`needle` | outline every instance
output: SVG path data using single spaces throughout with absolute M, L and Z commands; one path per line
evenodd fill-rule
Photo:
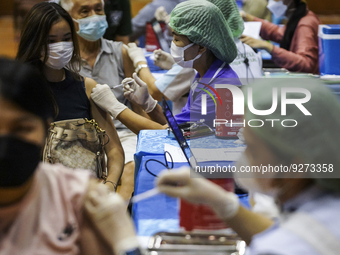
M 160 193 L 160 192 L 157 188 L 153 188 L 153 189 L 147 191 L 132 197 L 130 201 L 129 202 L 133 204 L 134 203 L 136 203 L 151 197 L 156 195 Z
M 112 87 L 113 89 L 124 86 L 126 84 L 130 85 L 131 86 L 132 85 L 134 81 L 133 80 L 126 83 L 122 84 L 124 83 L 118 84 L 120 85 L 116 85 Z

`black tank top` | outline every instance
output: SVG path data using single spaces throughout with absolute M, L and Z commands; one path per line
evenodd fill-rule
M 65 79 L 60 82 L 49 82 L 50 87 L 55 97 L 59 110 L 58 116 L 56 117 L 55 121 L 82 118 L 86 118 L 91 119 L 91 109 L 90 102 L 86 94 L 85 85 L 83 78 L 80 80 L 75 79 L 70 71 L 65 70 Z

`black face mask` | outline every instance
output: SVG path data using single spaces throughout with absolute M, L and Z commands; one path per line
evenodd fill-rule
M 5 188 L 16 187 L 20 186 L 26 182 L 33 174 L 40 160 L 41 151 L 41 147 L 32 143 L 26 142 L 22 140 L 8 135 L 0 136 L 0 188 Z

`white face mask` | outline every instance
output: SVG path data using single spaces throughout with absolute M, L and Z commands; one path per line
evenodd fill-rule
M 65 67 L 70 61 L 72 57 L 74 49 L 73 42 L 60 42 L 56 43 L 48 44 L 49 48 L 49 55 L 46 63 L 45 64 L 50 67 L 54 69 L 58 69 L 59 70 Z
M 277 195 L 279 190 L 275 188 L 265 189 L 262 187 L 261 182 L 269 182 L 271 178 L 267 178 L 263 179 L 260 182 L 256 179 L 259 178 L 258 174 L 250 172 L 249 173 L 245 173 L 237 172 L 240 170 L 241 166 L 246 167 L 250 167 L 250 165 L 247 156 L 243 152 L 241 156 L 239 159 L 236 163 L 236 167 L 238 171 L 237 170 L 234 174 L 234 178 L 237 184 L 241 187 L 247 190 L 252 193 L 257 192 L 271 196 L 275 198 Z M 273 179 L 275 174 L 274 172 L 273 177 Z M 247 178 L 244 177 L 246 174 Z
M 286 12 L 288 7 L 285 5 L 284 5 L 282 0 L 281 0 L 277 2 L 273 0 L 269 0 L 267 7 L 276 17 L 280 17 L 284 16 Z
M 184 51 L 194 45 L 196 43 L 192 43 L 184 47 L 179 47 L 174 44 L 174 42 L 172 42 L 171 45 L 171 54 L 177 64 L 184 68 L 193 68 L 193 64 L 196 59 L 200 58 L 202 54 L 197 55 L 194 59 L 186 61 L 184 59 Z

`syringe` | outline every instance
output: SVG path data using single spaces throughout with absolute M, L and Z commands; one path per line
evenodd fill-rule
M 118 85 L 116 85 L 112 87 L 113 89 L 124 86 L 126 84 L 130 85 L 131 86 L 133 84 L 134 80 L 128 82 L 123 84 L 124 83 L 122 83 Z

